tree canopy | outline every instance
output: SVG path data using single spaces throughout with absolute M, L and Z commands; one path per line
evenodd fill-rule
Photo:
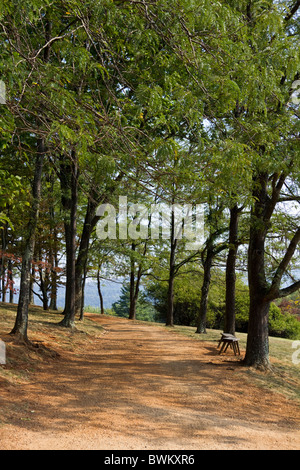
M 275 300 L 299 292 L 300 194 L 299 102 L 297 98 L 299 77 L 299 1 L 222 1 L 160 0 L 34 1 L 4 0 L 0 7 L 1 77 L 6 93 L 0 116 L 0 217 L 2 244 L 0 269 L 3 300 L 13 272 L 17 276 L 22 261 L 18 314 L 13 332 L 27 340 L 28 310 L 32 290 L 38 288 L 45 308 L 54 307 L 58 284 L 64 282 L 66 295 L 62 326 L 72 327 L 83 311 L 85 279 L 89 273 L 98 279 L 99 294 L 102 269 L 108 269 L 110 277 L 123 276 L 130 287 L 123 292 L 122 313 L 129 300 L 128 317 L 135 319 L 141 288 L 165 294 L 165 317 L 168 325 L 174 324 L 174 301 L 190 305 L 190 297 L 198 297 L 191 315 L 199 333 L 205 332 L 212 275 L 224 276 L 225 328 L 234 333 L 236 304 L 236 272 L 246 270 L 245 285 L 249 292 L 249 327 L 245 363 L 269 367 L 268 344 L 269 312 Z M 176 211 L 170 212 L 168 237 L 151 239 L 152 207 L 159 204 L 175 207 L 202 206 L 204 227 L 202 245 L 190 251 L 184 237 L 176 237 Z M 97 209 L 102 203 L 117 207 L 123 196 L 127 197 L 130 218 L 125 221 L 126 236 L 117 230 L 114 238 L 100 241 L 95 228 L 107 213 L 100 214 Z M 144 238 L 139 220 L 140 210 L 136 204 L 147 208 Z M 130 223 L 139 236 L 130 239 Z M 119 223 L 123 213 L 115 213 L 115 222 Z M 180 231 L 188 228 L 186 217 Z M 195 223 L 195 211 L 188 221 Z M 190 291 L 185 284 L 187 278 L 191 284 Z

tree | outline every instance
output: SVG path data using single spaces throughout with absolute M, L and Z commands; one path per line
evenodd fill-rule
M 207 218 L 209 227 L 208 226 L 209 233 L 206 241 L 201 253 L 201 258 L 203 269 L 203 280 L 201 290 L 201 296 L 200 307 L 197 322 L 197 328 L 196 333 L 206 333 L 206 325 L 207 309 L 209 289 L 211 280 L 211 272 L 214 258 L 228 247 L 228 243 L 226 239 L 222 240 L 221 236 L 227 231 L 227 227 L 222 227 L 222 216 L 223 208 L 218 206 L 209 209 L 209 213 Z
M 32 203 L 25 241 L 25 248 L 22 258 L 22 269 L 18 309 L 16 321 L 12 332 L 27 341 L 28 308 L 30 300 L 30 292 L 31 284 L 30 280 L 32 260 L 34 255 L 35 244 L 41 194 L 42 173 L 47 151 L 46 139 L 49 135 L 49 122 L 51 118 L 47 109 L 47 115 L 43 112 L 47 106 L 47 93 L 52 92 L 51 71 L 49 64 L 53 43 L 61 37 L 51 37 L 52 31 L 52 24 L 47 3 L 39 10 L 37 3 L 29 5 L 22 5 L 17 15 L 13 17 L 9 14 L 14 6 L 19 6 L 19 2 L 7 2 L 2 13 L 1 26 L 3 30 L 3 39 L 13 58 L 13 64 L 9 63 L 9 73 L 15 72 L 15 81 L 19 86 L 20 93 L 13 97 L 9 103 L 10 110 L 17 122 L 16 129 L 21 140 L 23 134 L 27 135 L 27 141 L 35 139 L 35 145 L 30 146 L 36 155 L 34 162 L 32 189 Z M 42 92 L 37 88 L 41 82 L 45 85 Z M 22 143 L 26 148 L 26 140 Z
M 298 31 L 299 2 L 222 1 L 210 4 L 176 0 L 175 7 L 167 0 L 156 2 L 144 0 L 82 2 L 69 0 L 68 7 L 60 0 L 52 2 L 8 0 L 0 8 L 1 69 L 7 80 L 7 106 L 3 106 L 1 116 L 0 175 L 5 181 L 0 186 L 0 221 L 2 248 L 0 267 L 2 299 L 5 299 L 10 245 L 14 244 L 16 253 L 23 261 L 23 270 L 16 328 L 26 338 L 32 266 L 37 266 L 36 277 L 46 309 L 50 290 L 54 308 L 59 254 L 66 259 L 66 294 L 63 326 L 73 327 L 76 316 L 82 317 L 85 279 L 91 268 L 101 290 L 101 261 L 91 250 L 95 228 L 99 219 L 97 208 L 102 203 L 115 203 L 124 193 L 135 202 L 137 197 L 148 204 L 164 202 L 168 205 L 205 204 L 213 210 L 220 206 L 217 223 L 208 223 L 209 235 L 202 253 L 203 275 L 199 275 L 202 286 L 198 329 L 204 331 L 212 267 L 220 252 L 227 249 L 225 331 L 234 332 L 235 286 L 238 245 L 248 240 L 248 273 L 250 297 L 249 331 L 246 356 L 246 364 L 268 366 L 267 328 L 269 307 L 272 300 L 295 291 L 299 286 L 294 266 L 299 244 L 299 222 L 297 213 L 285 226 L 285 233 L 275 248 L 271 240 L 278 240 L 281 203 L 299 202 L 299 108 L 290 100 L 295 81 L 299 78 Z M 177 228 L 175 213 L 170 211 L 170 238 L 152 245 L 148 240 L 113 241 L 112 246 L 123 271 L 130 279 L 130 318 L 135 318 L 142 282 L 146 275 L 162 279 L 166 286 L 166 324 L 173 325 L 177 281 L 184 268 L 193 270 L 200 254 L 199 250 L 188 254 L 184 241 L 175 235 L 185 227 L 183 222 Z M 22 182 L 27 206 L 15 215 L 17 178 Z M 59 244 L 56 221 L 63 222 L 64 243 Z M 49 202 L 41 191 L 41 181 L 49 185 Z M 240 222 L 247 227 L 247 234 L 241 238 Z M 122 270 L 111 262 L 111 268 L 116 274 Z M 13 198 L 6 198 L 12 187 Z
M 77 157 L 74 150 L 69 157 L 70 161 L 65 164 L 65 160 L 61 165 L 61 171 L 60 175 L 62 188 L 62 205 L 65 212 L 65 218 L 64 222 L 65 230 L 66 252 L 66 281 L 64 318 L 60 323 L 60 325 L 73 328 L 75 320 L 75 290 L 76 274 L 75 270 L 76 262 L 76 247 L 77 225 L 78 188 L 78 181 L 79 173 Z
M 292 235 L 288 246 L 282 259 L 278 265 L 276 270 L 269 282 L 266 277 L 265 260 L 266 255 L 265 250 L 267 233 L 270 227 L 271 218 L 273 214 L 286 178 L 286 174 L 284 170 L 280 175 L 274 174 L 270 182 L 270 174 L 259 174 L 259 182 L 255 186 L 254 194 L 257 198 L 252 211 L 248 257 L 249 280 L 250 298 L 250 308 L 247 347 L 245 361 L 247 365 L 255 365 L 259 367 L 269 367 L 268 330 L 268 314 L 271 301 L 291 294 L 300 288 L 300 281 L 296 281 L 288 286 L 281 288 L 281 283 L 288 266 L 293 256 L 296 252 L 300 239 L 300 228 L 296 229 Z M 268 194 L 270 187 L 272 192 Z
M 112 310 L 119 316 L 128 318 L 128 314 L 130 309 L 130 287 L 128 284 L 124 284 L 121 291 L 120 299 L 112 305 Z M 147 321 L 155 321 L 155 314 L 153 306 L 148 302 L 144 294 L 142 293 L 137 301 L 136 308 L 136 315 L 135 319 Z
M 28 327 L 28 311 L 30 300 L 30 282 L 32 262 L 35 247 L 36 231 L 38 218 L 41 193 L 41 187 L 43 164 L 45 156 L 45 145 L 41 138 L 37 144 L 37 152 L 34 171 L 34 176 L 32 188 L 32 208 L 28 225 L 25 246 L 25 250 L 22 259 L 22 265 L 19 300 L 18 305 L 17 315 L 14 327 L 11 333 L 18 336 L 21 340 L 28 341 L 27 331 Z
M 272 276 L 268 278 L 266 270 L 266 239 L 271 227 L 273 215 L 288 177 L 299 182 L 299 117 L 293 106 L 287 105 L 290 91 L 290 83 L 295 79 L 295 69 L 287 69 L 285 59 L 294 53 L 295 43 L 293 35 L 289 33 L 289 21 L 293 18 L 290 14 L 294 7 L 284 16 L 280 9 L 266 10 L 265 17 L 269 21 L 271 34 L 266 35 L 260 23 L 259 13 L 255 6 L 249 5 L 248 11 L 249 25 L 250 30 L 260 38 L 252 48 L 253 56 L 260 58 L 264 56 L 265 47 L 271 47 L 273 52 L 272 57 L 276 58 L 276 64 L 272 59 L 265 64 L 264 69 L 268 76 L 268 81 L 258 87 L 256 94 L 260 89 L 260 96 L 256 103 L 250 105 L 240 120 L 249 128 L 256 129 L 256 134 L 250 144 L 254 152 L 252 182 L 252 195 L 249 248 L 248 253 L 248 273 L 250 300 L 249 324 L 245 364 L 265 368 L 269 368 L 268 327 L 268 314 L 271 300 L 290 294 L 300 288 L 300 282 L 296 281 L 287 287 L 280 287 L 284 274 L 296 251 L 300 235 L 299 228 L 296 227 L 290 238 L 290 242 L 283 257 Z M 283 43 L 287 51 L 285 57 L 280 56 Z M 294 65 L 298 66 L 297 59 Z
M 235 313 L 236 291 L 236 264 L 238 247 L 240 243 L 238 232 L 239 219 L 242 209 L 235 204 L 230 209 L 229 238 L 228 237 L 229 246 L 226 265 L 226 295 L 224 325 L 224 332 L 235 335 Z

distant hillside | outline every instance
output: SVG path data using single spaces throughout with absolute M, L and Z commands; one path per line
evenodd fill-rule
M 104 308 L 111 308 L 112 304 L 119 299 L 121 290 L 122 284 L 110 281 L 103 281 L 102 287 L 102 291 L 104 303 Z M 85 294 L 85 306 L 99 307 L 100 304 L 97 287 L 97 282 L 90 280 L 86 281 Z M 60 287 L 58 291 L 58 295 L 57 304 L 60 309 L 64 308 L 65 298 L 65 291 L 64 287 Z M 35 305 L 42 306 L 41 300 L 35 295 Z M 18 294 L 14 294 L 14 302 L 18 303 Z M 16 280 L 15 286 L 18 291 L 19 285 L 18 280 Z
M 117 283 L 109 281 L 103 281 L 102 288 L 102 292 L 104 304 L 104 308 L 111 308 L 112 304 L 119 299 L 121 290 L 122 284 Z M 97 286 L 97 283 L 91 280 L 88 280 L 85 287 L 85 306 L 99 307 L 100 303 Z M 63 308 L 64 306 L 65 289 L 60 287 L 58 294 L 58 308 Z

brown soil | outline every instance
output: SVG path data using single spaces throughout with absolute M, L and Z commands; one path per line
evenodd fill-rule
M 251 384 L 244 369 L 234 355 L 219 356 L 214 345 L 187 338 L 164 328 L 113 317 L 90 315 L 104 327 L 104 335 L 88 343 L 88 348 L 70 351 L 60 350 L 60 357 L 42 362 L 30 375 L 30 380 L 14 384 L 2 384 L 0 395 L 0 449 L 5 450 L 129 450 L 147 450 L 258 449 L 274 449 L 295 450 L 300 448 L 300 419 L 298 405 L 282 396 Z

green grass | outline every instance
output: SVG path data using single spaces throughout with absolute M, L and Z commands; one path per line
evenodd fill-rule
M 6 365 L 0 365 L 0 378 L 11 383 L 18 383 L 29 380 L 30 372 L 34 371 L 39 363 L 51 360 L 58 356 L 61 351 L 70 351 L 80 355 L 94 339 L 102 336 L 103 330 L 100 325 L 87 318 L 82 322 L 77 322 L 75 330 L 69 330 L 57 324 L 62 320 L 61 312 L 48 311 L 44 312 L 41 307 L 30 306 L 29 315 L 28 336 L 29 340 L 35 347 L 27 347 L 23 344 L 15 340 L 14 337 L 9 335 L 14 325 L 18 306 L 9 304 L 0 304 L 0 339 L 4 340 L 6 344 Z
M 42 327 L 47 326 L 53 329 L 58 327 L 58 323 L 62 320 L 62 311 L 44 311 L 40 306 L 31 306 L 29 310 L 29 316 L 28 335 L 37 333 Z M 17 311 L 17 304 L 6 304 L 0 303 L 0 330 L 2 331 L 6 327 L 9 332 L 13 327 Z M 98 334 L 100 327 L 86 317 L 83 322 L 77 321 L 76 324 L 76 332 L 90 334 Z M 63 327 L 60 331 L 64 332 L 67 330 Z
M 272 366 L 271 372 L 261 372 L 252 368 L 245 368 L 245 371 L 251 379 L 261 386 L 271 390 L 275 390 L 290 398 L 296 399 L 300 401 L 300 364 L 293 363 L 292 357 L 296 350 L 293 347 L 294 340 L 279 338 L 270 336 L 269 341 L 270 359 Z M 207 329 L 207 334 L 195 334 L 196 327 L 178 326 L 174 326 L 174 332 L 187 336 L 195 340 L 201 341 L 212 342 L 216 347 L 220 337 L 221 330 Z M 238 338 L 242 356 L 246 348 L 247 334 L 237 332 L 236 335 Z
M 244 368 L 241 372 L 247 376 L 252 383 L 254 380 L 257 385 L 280 393 L 289 398 L 295 399 L 300 402 L 300 364 L 294 364 L 292 360 L 292 355 L 296 352 L 293 347 L 294 340 L 279 338 L 269 336 L 270 360 L 273 368 L 268 372 L 264 372 L 251 368 Z M 166 328 L 171 333 L 177 333 L 188 337 L 194 340 L 212 343 L 216 348 L 221 336 L 221 330 L 211 329 L 207 329 L 207 334 L 195 334 L 196 327 L 182 326 L 166 327 L 163 323 L 143 322 L 135 320 L 138 323 L 149 324 Z M 247 340 L 247 334 L 236 332 L 236 337 L 238 338 L 241 351 L 241 359 L 243 359 Z
M 84 308 L 85 312 L 92 313 L 94 313 L 101 314 L 101 310 L 100 307 L 96 307 L 90 306 L 89 305 Z

